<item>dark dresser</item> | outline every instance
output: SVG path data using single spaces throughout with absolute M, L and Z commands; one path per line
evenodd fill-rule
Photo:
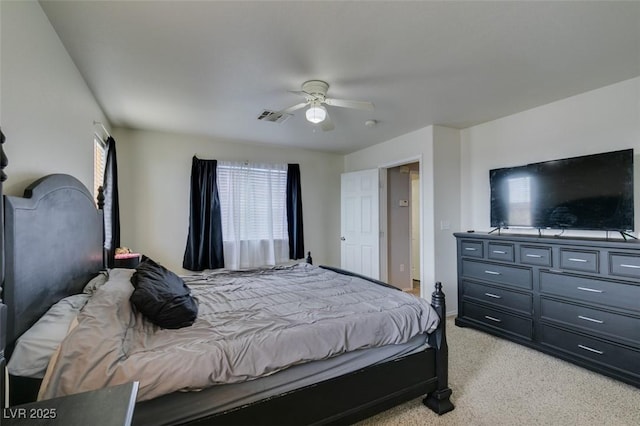
M 539 350 L 628 383 L 640 387 L 640 243 L 636 240 L 601 240 L 510 235 L 492 235 L 484 233 L 456 233 L 458 264 L 458 310 L 457 325 L 473 327 Z

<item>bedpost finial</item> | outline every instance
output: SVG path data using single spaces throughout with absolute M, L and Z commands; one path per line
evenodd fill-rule
M 5 174 L 4 170 L 8 164 L 8 159 L 1 145 L 5 143 L 6 139 L 4 134 L 0 127 L 0 182 L 2 182 L 6 181 L 7 177 L 6 172 Z
M 98 207 L 101 211 L 104 207 L 104 202 L 105 198 L 104 194 L 104 190 L 102 186 L 99 186 L 98 189 L 97 201 Z
M 436 309 L 441 307 L 444 308 L 445 304 L 445 296 L 442 290 L 442 283 L 438 281 L 438 282 L 435 283 L 435 290 L 432 294 L 432 304 Z

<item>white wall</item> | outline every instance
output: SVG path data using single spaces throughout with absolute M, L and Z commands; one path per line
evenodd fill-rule
M 638 77 L 497 120 L 462 130 L 462 229 L 472 229 L 484 231 L 490 230 L 490 203 L 489 170 L 495 168 L 520 165 L 535 162 L 630 148 L 635 148 L 635 163 L 640 164 L 640 77 Z M 635 188 L 636 228 L 640 227 L 639 217 L 640 185 L 638 178 L 640 172 L 636 165 Z M 563 235 L 578 235 L 605 236 L 602 232 L 568 231 Z
M 434 125 L 434 198 L 433 202 L 434 214 L 434 240 L 436 256 L 435 261 L 436 281 L 441 281 L 446 291 L 448 312 L 457 311 L 457 251 L 456 240 L 452 233 L 460 230 L 461 210 L 461 142 L 459 130 Z
M 459 157 L 455 159 L 455 153 L 458 147 L 447 147 L 448 144 L 459 145 L 459 140 L 455 135 L 460 131 L 453 129 L 438 129 L 438 126 L 429 126 L 380 144 L 346 155 L 344 159 L 346 172 L 390 166 L 414 161 L 416 157 L 421 158 L 420 170 L 422 213 L 422 282 L 421 289 L 423 297 L 430 297 L 434 281 L 442 281 L 444 291 L 447 296 L 447 312 L 451 314 L 457 311 L 457 282 L 456 269 L 450 265 L 450 258 L 456 258 L 455 244 L 442 246 L 436 245 L 440 240 L 453 239 L 451 233 L 460 228 L 457 219 L 460 210 L 459 195 L 460 191 L 455 186 L 456 180 L 451 181 L 446 176 L 459 174 Z M 449 221 L 450 229 L 440 230 L 440 222 L 436 228 L 436 211 L 439 217 Z M 441 163 L 437 155 L 445 155 L 447 163 Z
M 0 67 L 0 123 L 7 139 L 4 147 L 10 163 L 6 170 L 8 177 L 4 187 L 6 193 L 10 195 L 22 195 L 24 188 L 34 180 L 50 173 L 68 173 L 78 178 L 90 189 L 93 185 L 93 120 L 108 124 L 101 110 L 38 3 L 34 1 L 0 1 L 1 62 Z
M 117 144 L 121 216 L 121 244 L 148 255 L 174 271 L 182 271 L 182 263 L 188 228 L 191 165 L 193 154 L 200 158 L 236 161 L 255 161 L 277 163 L 300 163 L 301 172 L 305 241 L 305 249 L 312 252 L 315 264 L 340 265 L 340 176 L 342 172 L 342 156 L 301 149 L 257 145 L 170 133 L 121 129 L 113 129 Z

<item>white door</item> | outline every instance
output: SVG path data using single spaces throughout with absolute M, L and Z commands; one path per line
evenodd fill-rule
M 379 177 L 376 169 L 341 174 L 341 268 L 373 278 L 379 279 L 380 272 L 379 263 Z

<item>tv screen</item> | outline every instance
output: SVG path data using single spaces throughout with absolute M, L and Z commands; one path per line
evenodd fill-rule
M 539 228 L 628 231 L 634 230 L 633 169 L 633 149 L 617 151 L 537 163 L 517 167 L 503 168 L 490 170 L 491 202 L 491 226 L 504 228 L 509 226 Z

